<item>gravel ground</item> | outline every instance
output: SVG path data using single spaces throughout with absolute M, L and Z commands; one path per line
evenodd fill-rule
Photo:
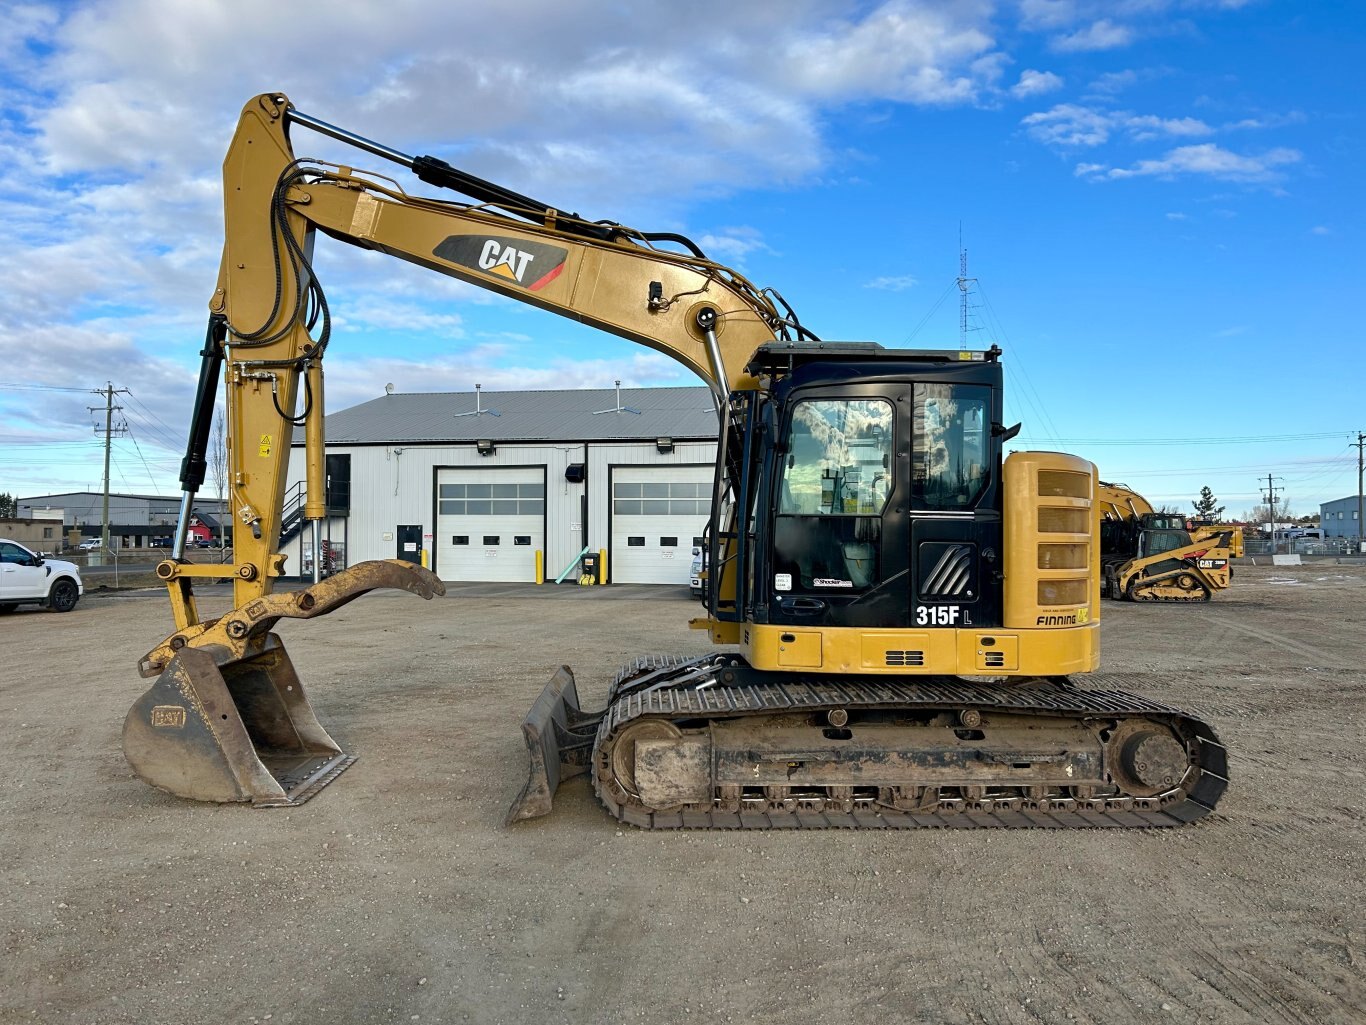
M 645 833 L 615 826 L 579 778 L 563 786 L 551 817 L 505 829 L 500 821 L 526 776 L 519 720 L 559 663 L 575 666 L 586 706 L 600 705 L 615 667 L 636 653 L 703 649 L 685 623 L 698 609 L 674 588 L 459 589 L 429 605 L 406 595 L 377 594 L 316 622 L 285 624 L 282 633 L 326 727 L 360 761 L 305 807 L 265 811 L 184 803 L 134 779 L 118 747 L 122 716 L 143 688 L 134 665 L 170 628 L 161 594 L 90 595 L 68 616 L 24 610 L 1 619 L 0 720 L 0 1021 L 106 1023 L 808 1022 L 1061 1023 L 1359 1023 L 1366 1019 L 1366 759 L 1363 755 L 1366 567 L 1323 564 L 1296 568 L 1247 567 L 1211 606 L 1104 606 L 1102 687 L 1128 689 L 1203 712 L 1229 746 L 1233 784 L 1216 815 L 1177 831 Z

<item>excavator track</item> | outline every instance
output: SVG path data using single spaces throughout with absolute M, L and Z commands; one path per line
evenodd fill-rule
M 759 673 L 731 655 L 690 658 L 656 656 L 640 660 L 620 673 L 597 729 L 591 768 L 595 790 L 605 807 L 621 821 L 643 828 L 1143 828 L 1180 826 L 1210 813 L 1227 787 L 1227 756 L 1212 727 L 1189 713 L 1130 693 L 1076 689 L 1063 677 L 1000 683 L 929 677 L 863 679 L 831 676 Z M 886 746 L 860 739 L 880 734 Z

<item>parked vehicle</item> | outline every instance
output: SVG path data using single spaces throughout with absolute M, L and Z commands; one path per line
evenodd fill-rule
M 706 552 L 699 546 L 692 549 L 693 558 L 690 571 L 690 592 L 692 597 L 699 599 L 703 597 L 703 578 L 706 565 Z
M 80 551 L 88 551 L 97 550 L 101 547 L 101 543 L 100 539 L 85 539 L 78 546 Z
M 68 612 L 74 608 L 84 591 L 78 568 L 75 564 L 33 552 L 17 542 L 0 538 L 0 613 L 11 613 L 20 604 L 39 604 L 58 612 Z

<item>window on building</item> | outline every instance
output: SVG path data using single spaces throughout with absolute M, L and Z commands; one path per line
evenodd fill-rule
M 527 535 L 514 535 L 514 545 L 521 546 L 531 546 L 531 536 Z
M 469 535 L 453 535 L 451 543 L 456 546 L 465 546 L 469 544 Z
M 496 535 L 486 535 L 482 537 L 484 546 L 498 546 L 501 542 L 500 536 Z
M 659 540 L 660 547 L 665 548 L 669 548 L 678 547 L 678 538 L 675 536 L 661 536 Z
M 439 486 L 438 510 L 441 515 L 543 515 L 545 506 L 545 488 L 543 483 L 502 484 L 444 483 Z
M 43 527 L 43 540 L 51 540 L 54 536 L 54 528 L 50 527 Z
M 613 512 L 617 515 L 706 515 L 710 512 L 710 485 L 704 483 L 682 482 L 655 482 L 651 483 L 613 483 Z
M 628 547 L 644 547 L 645 543 L 645 538 L 642 536 L 628 536 Z

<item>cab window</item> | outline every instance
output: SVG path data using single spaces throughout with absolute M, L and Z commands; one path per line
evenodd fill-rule
M 891 403 L 882 399 L 862 400 L 806 400 L 795 405 L 790 426 L 778 513 L 783 514 L 826 516 L 879 515 L 889 497 L 893 435 L 893 409 Z
M 936 510 L 970 510 L 981 497 L 989 482 L 988 447 L 990 389 L 984 386 L 936 383 L 918 383 L 914 386 L 912 418 L 912 500 L 914 508 Z

